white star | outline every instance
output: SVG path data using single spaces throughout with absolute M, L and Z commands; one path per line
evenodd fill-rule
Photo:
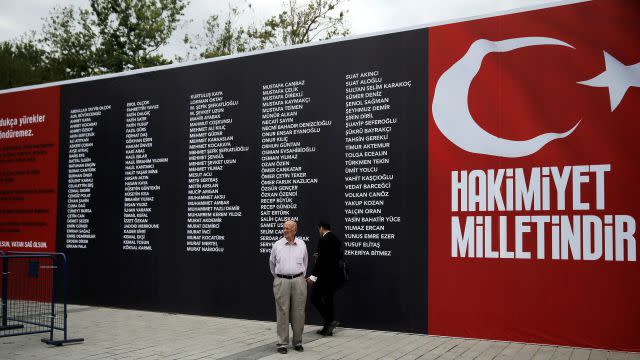
M 597 76 L 589 80 L 578 82 L 580 84 L 595 87 L 609 87 L 609 92 L 611 108 L 612 113 L 621 101 L 630 86 L 640 87 L 640 63 L 628 66 L 623 64 L 605 51 L 604 53 L 606 70 Z

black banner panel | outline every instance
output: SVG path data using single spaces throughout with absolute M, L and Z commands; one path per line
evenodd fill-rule
M 427 29 L 404 32 L 222 60 L 166 70 L 65 85 L 61 88 L 60 145 L 57 248 L 69 255 L 71 302 L 133 308 L 267 320 L 276 319 L 268 260 L 271 245 L 282 237 L 282 223 L 289 218 L 298 221 L 298 236 L 306 241 L 310 256 L 315 250 L 319 236 L 316 224 L 321 220 L 331 223 L 336 234 L 344 240 L 346 257 L 351 269 L 351 279 L 337 297 L 338 315 L 344 326 L 419 332 L 427 331 Z M 309 305 L 307 322 L 319 323 L 319 317 Z

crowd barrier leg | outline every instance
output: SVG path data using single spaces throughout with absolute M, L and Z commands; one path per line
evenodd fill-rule
M 42 333 L 48 333 L 48 337 L 41 340 L 45 343 L 51 345 L 60 346 L 66 344 L 84 342 L 83 338 L 68 338 L 67 289 L 67 265 L 66 256 L 62 253 L 9 252 L 4 253 L 0 250 L 0 257 L 2 261 L 2 289 L 0 329 L 0 337 Z M 64 334 L 62 339 L 55 339 L 56 331 L 60 331 Z
M 8 277 L 9 273 L 8 268 L 8 259 L 2 257 L 2 297 L 1 301 L 2 313 L 2 317 L 0 325 L 0 331 L 4 331 L 17 329 L 25 327 L 20 324 L 9 325 L 8 322 Z M 0 256 L 5 254 L 1 251 L 0 252 Z

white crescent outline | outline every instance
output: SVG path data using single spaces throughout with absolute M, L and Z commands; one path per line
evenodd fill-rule
M 536 152 L 548 143 L 554 140 L 566 137 L 576 129 L 581 120 L 576 123 L 571 129 L 563 133 L 545 133 L 528 140 L 518 141 L 500 138 L 482 129 L 471 116 L 468 105 L 469 88 L 473 79 L 479 71 L 483 60 L 486 55 L 493 52 L 506 52 L 524 47 L 539 45 L 558 45 L 573 48 L 571 45 L 556 39 L 544 37 L 523 37 L 494 42 L 486 39 L 481 39 L 474 42 L 464 56 L 443 73 L 436 84 L 432 106 L 432 112 L 435 123 L 444 136 L 460 148 L 469 152 L 511 158 L 527 156 Z

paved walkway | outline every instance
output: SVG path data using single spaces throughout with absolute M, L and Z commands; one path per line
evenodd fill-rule
M 302 354 L 291 349 L 287 355 L 275 353 L 275 322 L 270 322 L 149 312 L 85 306 L 71 306 L 69 311 L 70 337 L 85 337 L 84 343 L 59 347 L 48 346 L 40 342 L 43 335 L 34 335 L 0 338 L 0 359 L 96 360 L 101 359 L 177 359 L 184 360 L 207 359 L 343 359 L 347 360 L 372 359 L 479 360 L 640 360 L 640 354 L 553 346 L 545 346 L 511 342 L 485 341 L 378 331 L 337 328 L 333 337 L 321 337 L 314 333 L 318 326 L 306 326 L 303 338 L 305 350 Z

